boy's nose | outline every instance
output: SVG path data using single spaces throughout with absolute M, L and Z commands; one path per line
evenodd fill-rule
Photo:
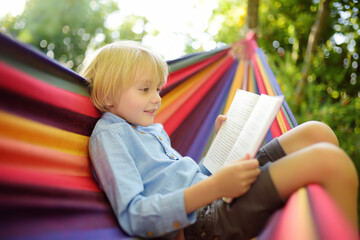
M 161 97 L 159 93 L 157 92 L 156 91 L 153 95 L 152 100 L 153 103 L 157 103 L 161 102 Z

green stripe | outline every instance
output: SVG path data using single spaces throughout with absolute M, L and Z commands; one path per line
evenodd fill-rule
M 43 71 L 34 68 L 30 66 L 3 55 L 0 55 L 0 60 L 4 61 L 5 62 L 11 66 L 40 80 L 62 89 L 88 97 L 89 97 L 89 94 L 86 88 L 83 83 L 82 83 L 76 79 L 68 78 L 62 78 Z
M 293 127 L 294 129 L 295 125 L 292 121 L 288 112 L 287 112 L 285 107 L 283 106 L 280 108 L 282 109 L 286 119 L 292 129 Z
M 229 47 L 225 47 L 227 48 L 221 48 L 211 51 L 198 54 L 180 61 L 178 61 L 172 64 L 169 64 L 169 68 L 170 72 L 172 72 L 183 68 L 201 61 L 214 55 L 224 50 Z

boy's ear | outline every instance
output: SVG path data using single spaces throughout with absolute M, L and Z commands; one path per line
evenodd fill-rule
M 110 97 L 106 97 L 105 102 L 106 106 L 109 108 L 113 106 L 113 102 L 111 98 Z

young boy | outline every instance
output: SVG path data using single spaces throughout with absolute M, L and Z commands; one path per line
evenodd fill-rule
M 355 226 L 357 222 L 357 196 L 358 182 L 357 173 L 351 160 L 338 146 L 337 138 L 329 127 L 319 122 L 308 122 L 291 130 L 260 149 L 255 159 L 240 159 L 225 166 L 211 176 L 202 164 L 197 165 L 191 158 L 182 156 L 172 148 L 168 137 L 161 124 L 153 124 L 154 117 L 161 104 L 160 90 L 165 85 L 168 73 L 167 64 L 162 58 L 148 49 L 134 42 L 125 41 L 110 44 L 98 50 L 94 57 L 84 63 L 81 73 L 88 81 L 93 103 L 103 114 L 91 135 L 89 148 L 91 158 L 100 186 L 105 192 L 123 230 L 132 236 L 147 237 L 162 237 L 168 239 L 213 239 L 218 236 L 222 239 L 248 239 L 256 236 L 262 229 L 273 212 L 284 204 L 287 198 L 296 190 L 311 183 L 317 183 L 323 186 L 338 204 Z M 215 132 L 227 117 L 219 116 L 215 124 Z M 234 198 L 231 204 L 221 201 L 222 197 Z

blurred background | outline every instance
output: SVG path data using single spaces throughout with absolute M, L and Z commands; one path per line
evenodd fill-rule
M 359 49 L 360 43 L 359 0 L 189 0 L 129 0 L 14 0 L 1 3 L 0 12 L 0 32 L 33 46 L 70 69 L 76 70 L 88 52 L 107 43 L 121 39 L 128 39 L 140 41 L 157 51 L 168 61 L 191 53 L 211 50 L 218 47 L 234 43 L 242 39 L 249 30 L 256 31 L 258 45 L 265 51 L 270 65 L 299 124 L 309 120 L 317 120 L 325 122 L 333 128 L 339 138 L 341 145 L 355 162 L 359 171 L 360 151 L 360 68 Z

